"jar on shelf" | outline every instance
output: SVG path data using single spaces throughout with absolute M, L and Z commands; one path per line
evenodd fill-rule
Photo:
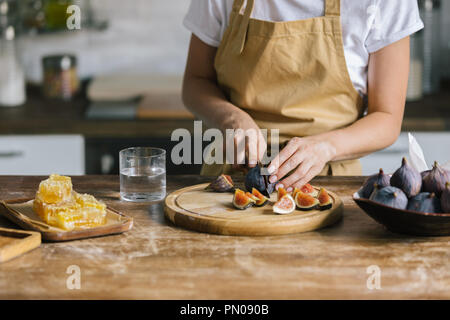
M 77 71 L 77 60 L 75 56 L 67 54 L 62 55 L 45 56 L 42 61 L 43 65 L 43 93 L 45 97 L 66 100 L 72 99 L 77 93 L 79 89 L 79 81 Z
M 26 99 L 25 84 L 25 77 L 23 69 L 16 52 L 15 34 L 15 30 L 13 26 L 8 26 L 5 30 L 1 30 L 0 47 L 0 107 L 15 107 L 24 104 Z

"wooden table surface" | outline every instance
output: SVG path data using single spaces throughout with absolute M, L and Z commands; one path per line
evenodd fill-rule
M 344 220 L 334 227 L 310 233 L 271 237 L 237 237 L 203 234 L 181 229 L 168 223 L 164 218 L 162 202 L 152 205 L 125 203 L 119 200 L 119 178 L 115 176 L 85 176 L 72 178 L 77 191 L 91 193 L 105 201 L 108 205 L 134 217 L 135 225 L 130 232 L 120 235 L 61 243 L 44 243 L 38 248 L 20 257 L 0 265 L 0 299 L 64 299 L 71 298 L 92 299 L 325 299 L 378 299 L 405 298 L 420 299 L 427 298 L 450 299 L 450 237 L 432 238 L 409 237 L 391 233 L 375 222 L 356 207 L 350 196 L 361 184 L 364 178 L 318 178 L 313 184 L 325 186 L 342 197 L 345 204 Z M 23 177 L 1 176 L 0 181 L 0 199 L 10 199 L 33 195 L 42 177 Z M 198 176 L 168 176 L 168 192 L 184 186 L 208 181 Z M 367 285 L 367 267 L 377 265 L 381 271 L 381 290 L 368 290 Z M 66 272 L 70 265 L 79 266 L 81 273 L 81 289 L 68 289 L 66 283 L 69 276 Z M 0 227 L 14 227 L 11 223 L 0 217 Z

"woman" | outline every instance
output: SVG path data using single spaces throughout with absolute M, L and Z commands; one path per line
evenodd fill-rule
M 223 130 L 230 129 L 257 130 L 258 134 L 248 139 L 236 137 L 235 144 L 246 142 L 248 166 L 254 166 L 262 157 L 268 145 L 259 129 L 279 129 L 281 141 L 289 141 L 269 165 L 270 180 L 290 190 L 302 186 L 317 175 L 361 175 L 361 167 L 358 158 L 394 144 L 400 132 L 404 109 L 409 69 L 409 36 L 423 27 L 416 0 L 392 1 L 372 0 L 193 0 L 183 24 L 193 33 L 190 46 L 183 88 L 183 99 L 186 106 L 209 126 Z M 230 170 L 225 166 L 206 166 L 201 173 L 213 175 Z M 239 154 L 236 160 L 242 160 L 243 154 Z

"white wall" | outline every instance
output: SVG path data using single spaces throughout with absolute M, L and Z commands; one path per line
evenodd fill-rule
M 26 68 L 27 78 L 34 82 L 39 82 L 41 78 L 41 59 L 43 55 L 68 52 L 76 54 L 79 59 L 79 72 L 82 78 L 98 74 L 102 75 L 121 72 L 132 73 L 183 74 L 189 38 L 189 33 L 181 24 L 190 2 L 189 0 L 90 0 L 96 15 L 100 18 L 106 18 L 109 22 L 109 28 L 104 31 L 94 31 L 90 30 L 74 31 L 48 35 L 30 36 L 24 36 L 20 41 L 20 51 Z

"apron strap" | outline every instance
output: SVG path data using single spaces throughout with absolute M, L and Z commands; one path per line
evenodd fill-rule
M 234 0 L 233 7 L 232 6 L 232 11 L 233 11 L 238 14 L 239 14 L 245 2 L 245 0 Z
M 340 14 L 341 1 L 339 0 L 325 0 L 326 4 L 325 12 L 325 16 L 340 16 L 341 12 Z
M 254 6 L 254 0 L 247 0 L 247 4 L 243 17 L 241 24 L 239 28 L 237 40 L 238 40 L 237 46 L 236 50 L 239 55 L 241 55 L 244 49 L 246 40 L 247 38 L 247 33 L 250 19 Z M 235 0 L 235 6 L 238 2 L 239 6 L 237 14 L 239 14 L 244 2 L 243 0 Z

